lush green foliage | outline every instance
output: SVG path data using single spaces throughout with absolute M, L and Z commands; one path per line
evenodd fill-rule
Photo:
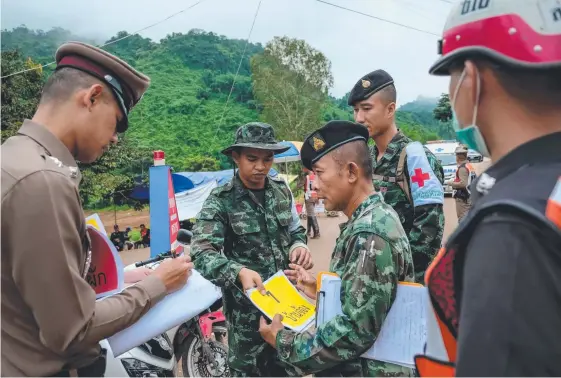
M 251 57 L 251 65 L 254 83 L 254 92 L 259 103 L 263 104 L 262 120 L 270 124 L 275 125 L 277 136 L 284 139 L 293 140 L 302 140 L 309 133 L 321 126 L 322 120 L 322 109 L 327 100 L 328 89 L 333 85 L 333 77 L 331 71 L 331 63 L 321 52 L 314 49 L 302 40 L 275 37 L 265 48 L 265 52 Z
M 145 177 L 151 162 L 151 150 L 160 149 L 166 151 L 166 160 L 177 171 L 213 170 L 231 168 L 231 163 L 219 152 L 233 141 L 234 131 L 242 124 L 264 118 L 278 128 L 280 138 L 301 140 L 305 134 L 325 121 L 336 119 L 352 119 L 352 111 L 347 105 L 348 94 L 339 100 L 326 95 L 332 83 L 330 63 L 325 56 L 302 41 L 279 38 L 268 44 L 270 55 L 262 45 L 224 37 L 211 32 L 194 29 L 185 34 L 173 33 L 158 42 L 136 35 L 128 37 L 127 31 L 121 32 L 109 40 L 110 44 L 105 49 L 121 57 L 151 77 L 152 84 L 142 100 L 132 112 L 126 139 L 95 164 L 83 168 L 85 178 L 81 194 L 87 206 L 106 206 L 115 196 L 118 203 L 120 196 L 111 193 L 125 194 L 140 177 Z M 68 40 L 88 41 L 58 27 L 47 32 L 18 28 L 2 32 L 2 76 L 37 63 L 46 64 L 53 60 L 56 49 L 61 42 Z M 43 72 L 36 71 L 2 80 L 2 130 L 16 130 L 22 119 L 31 117 L 38 101 L 40 84 L 51 70 L 52 65 Z M 414 102 L 398 110 L 397 121 L 399 126 L 407 135 L 422 142 L 442 136 L 442 125 L 432 115 L 436 100 L 419 110 Z M 272 96 L 281 90 L 273 86 L 263 90 L 267 83 L 276 78 L 280 86 L 285 82 L 298 89 L 292 93 L 299 98 L 287 103 L 290 113 L 307 120 L 298 127 L 271 113 Z M 259 81 L 261 65 L 254 64 L 267 56 L 280 59 L 281 64 Z M 4 59 L 16 49 L 22 54 Z M 310 115 L 302 113 L 302 107 L 310 107 Z

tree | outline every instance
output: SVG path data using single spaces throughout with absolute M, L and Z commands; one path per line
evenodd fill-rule
M 85 207 L 89 207 L 96 204 L 108 205 L 112 203 L 115 196 L 125 198 L 138 180 L 147 180 L 147 168 L 142 175 L 144 167 L 138 164 L 151 155 L 149 151 L 133 144 L 129 139 L 124 138 L 97 161 L 89 165 L 79 164 L 83 177 L 80 187 L 80 194 Z M 39 64 L 34 63 L 29 57 L 25 62 L 18 51 L 2 51 L 1 72 L 3 76 L 23 69 L 36 68 L 30 71 L 2 79 L 1 114 L 2 141 L 16 133 L 25 118 L 31 119 L 39 103 L 43 82 L 43 74 Z M 130 204 L 137 205 L 135 201 L 120 199 L 121 203 L 126 202 Z
M 448 139 L 453 139 L 455 135 L 451 122 L 453 116 L 452 113 L 449 96 L 448 94 L 442 94 L 435 109 L 433 111 L 433 115 L 435 119 L 439 121 L 439 133 L 443 138 Z
M 263 106 L 261 118 L 275 127 L 278 137 L 282 139 L 295 140 L 302 139 L 310 132 L 318 127 L 322 122 L 322 109 L 328 98 L 327 94 L 328 90 L 333 84 L 333 77 L 331 71 L 331 64 L 324 54 L 308 45 L 305 41 L 283 37 L 276 37 L 267 44 L 263 53 L 253 56 L 251 60 L 251 68 L 253 79 L 253 89 L 255 97 Z
M 452 113 L 449 96 L 448 94 L 442 94 L 438 101 L 436 108 L 434 108 L 433 112 L 434 118 L 442 122 L 446 122 L 452 120 Z
M 29 58 L 26 61 L 16 49 L 12 51 L 2 51 L 1 56 L 1 74 L 2 76 L 17 72 L 23 69 L 36 69 L 2 79 L 1 84 L 1 136 L 2 142 L 6 139 L 15 134 L 21 125 L 24 119 L 28 119 L 32 118 L 38 104 L 43 83 L 43 73 L 40 65 L 35 63 Z
M 91 164 L 78 163 L 83 176 L 79 190 L 84 206 L 89 208 L 108 206 L 114 202 L 131 205 L 138 209 L 143 205 L 127 197 L 131 190 L 139 183 L 146 183 L 148 179 L 148 168 L 151 164 L 151 152 L 134 144 L 129 138 L 123 137 L 117 144 L 113 146 L 95 162 Z

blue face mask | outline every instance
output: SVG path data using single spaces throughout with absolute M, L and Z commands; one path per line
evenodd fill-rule
M 466 70 L 464 69 L 454 92 L 453 103 L 451 104 L 452 116 L 452 123 L 458 139 L 460 143 L 467 145 L 469 148 L 477 151 L 486 157 L 491 157 L 484 139 L 478 127 L 475 123 L 476 122 L 479 98 L 480 90 L 480 80 L 478 75 L 477 80 L 477 91 L 476 102 L 473 115 L 472 124 L 462 128 L 459 122 L 454 108 L 460 87 L 465 77 Z

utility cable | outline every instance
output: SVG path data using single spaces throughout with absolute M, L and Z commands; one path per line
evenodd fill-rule
M 250 30 L 248 34 L 242 55 L 238 65 L 236 73 L 225 105 L 221 116 L 219 124 L 217 126 L 215 134 L 215 138 L 217 137 L 218 131 L 223 121 L 228 105 L 230 99 L 234 89 L 236 80 L 238 76 L 239 72 L 245 56 L 247 48 L 249 44 L 253 29 L 261 6 L 262 0 L 259 1 L 253 20 Z
M 423 33 L 439 37 L 442 35 L 435 33 L 426 30 L 420 29 L 414 27 L 399 23 L 379 17 L 375 16 L 355 10 L 348 8 L 335 4 L 322 0 L 315 0 L 315 1 L 328 5 L 348 11 L 368 17 L 374 19 L 384 22 L 392 24 L 398 26 L 413 30 Z
M 102 48 L 128 38 L 148 29 L 160 24 L 188 10 L 207 0 L 199 0 L 198 2 L 169 16 L 164 19 L 138 30 L 133 33 L 126 36 L 107 43 L 101 46 L 98 46 L 98 48 Z M 14 73 L 9 74 L 1 77 L 3 79 L 23 73 L 34 70 L 41 69 L 48 66 L 52 65 L 56 63 L 56 61 L 54 61 L 41 66 L 19 71 Z

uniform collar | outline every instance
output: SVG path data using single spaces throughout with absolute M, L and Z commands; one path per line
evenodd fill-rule
M 340 224 L 341 231 L 345 229 L 349 223 L 351 223 L 360 218 L 366 209 L 373 205 L 378 203 L 382 201 L 380 192 L 375 193 L 370 195 L 356 208 L 351 217 L 350 220 L 345 223 Z
M 392 139 L 389 143 L 381 159 L 391 160 L 400 149 L 402 142 L 407 138 L 398 128 L 398 132 Z M 375 144 L 374 149 L 375 154 L 373 158 L 377 160 L 378 150 Z
M 60 162 L 56 164 L 61 164 L 68 167 L 70 177 L 75 181 L 78 186 L 81 181 L 81 173 L 74 158 L 67 147 L 53 134 L 46 128 L 42 125 L 33 121 L 26 119 L 18 131 L 18 134 L 27 136 L 43 147 L 49 156 Z
M 249 194 L 250 190 L 246 187 L 245 186 L 239 176 L 239 172 L 236 172 L 236 174 L 234 178 L 234 189 L 236 194 L 236 198 L 240 198 L 246 195 L 249 196 Z M 265 190 L 269 189 L 270 185 L 269 178 L 267 176 L 265 186 Z
M 478 197 L 485 194 L 493 187 L 496 182 L 501 180 L 518 170 L 533 165 L 557 161 L 561 160 L 561 155 L 559 152 L 561 148 L 561 132 L 557 132 L 532 140 L 516 148 L 496 162 L 480 175 L 474 184 L 476 188 L 475 192 L 473 191 L 475 196 L 474 201 Z
M 50 156 L 54 157 L 61 161 L 66 166 L 76 167 L 77 163 L 67 147 L 53 134 L 46 128 L 42 125 L 33 121 L 26 119 L 18 131 L 18 133 L 29 137 L 34 140 L 44 148 Z

